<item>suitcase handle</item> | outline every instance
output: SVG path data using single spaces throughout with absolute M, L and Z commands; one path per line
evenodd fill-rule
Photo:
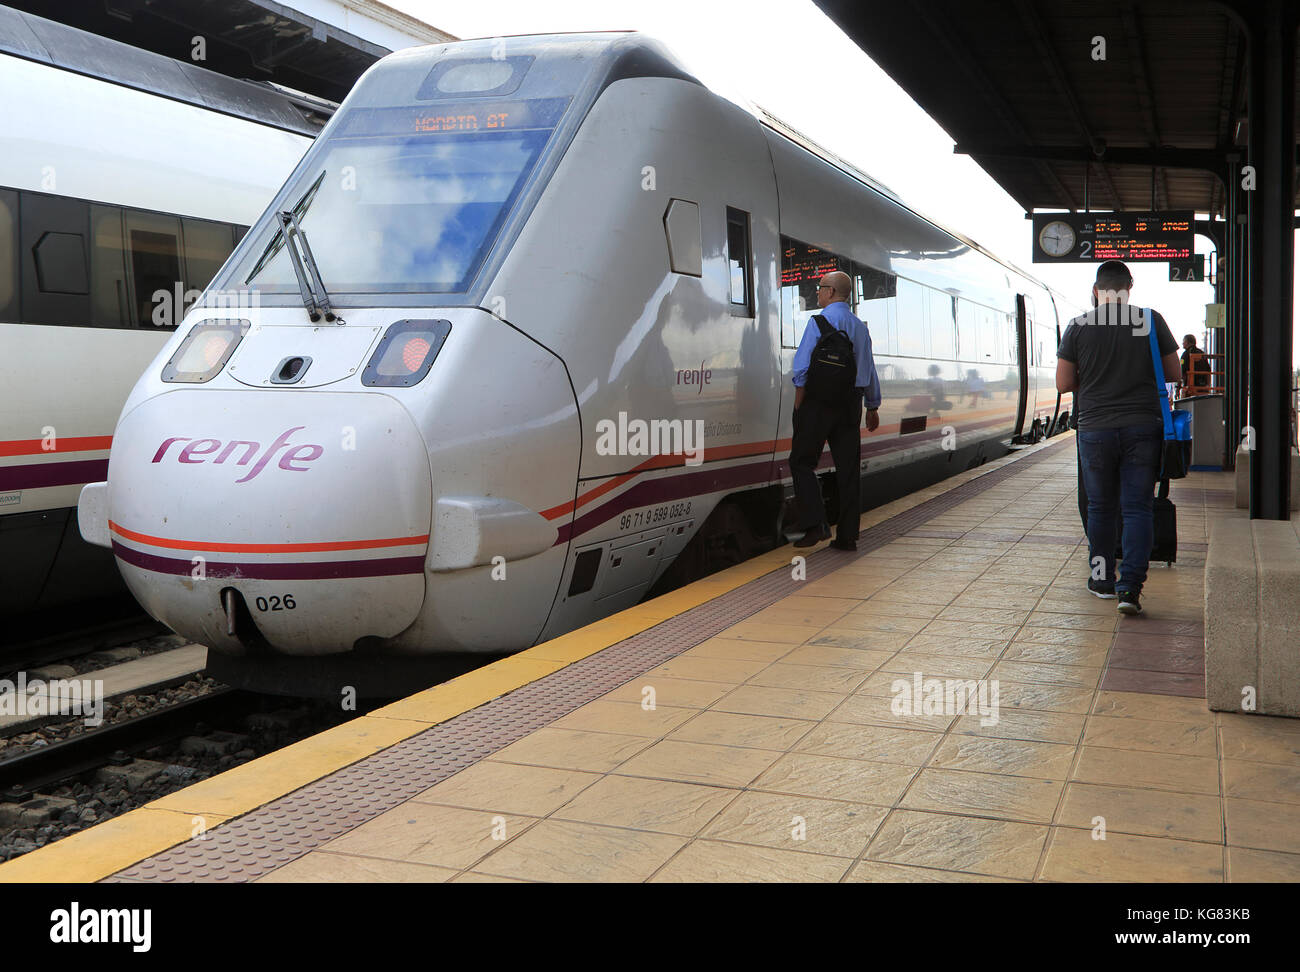
M 1156 498 L 1167 499 L 1169 495 L 1170 482 L 1168 478 L 1158 480 Z

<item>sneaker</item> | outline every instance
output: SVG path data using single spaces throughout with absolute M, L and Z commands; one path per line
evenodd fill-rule
M 1088 591 L 1098 598 L 1107 599 L 1112 599 L 1116 598 L 1115 586 L 1113 582 L 1094 579 L 1090 578 L 1088 582 Z
M 811 547 L 824 540 L 830 539 L 831 535 L 830 529 L 823 525 L 811 528 L 798 540 L 793 542 L 793 546 L 798 548 Z
M 1137 615 L 1141 613 L 1142 609 L 1140 603 L 1140 592 L 1124 591 L 1118 592 L 1118 611 L 1123 614 L 1128 615 Z

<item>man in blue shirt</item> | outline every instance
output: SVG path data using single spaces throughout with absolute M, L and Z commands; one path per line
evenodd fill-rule
M 806 383 L 813 352 L 821 337 L 816 321 L 810 319 L 794 357 L 792 381 L 795 387 L 792 446 L 789 462 L 798 506 L 799 528 L 806 531 L 795 547 L 809 547 L 830 537 L 815 469 L 828 440 L 837 474 L 839 509 L 836 537 L 831 546 L 844 550 L 856 550 L 860 508 L 860 436 L 865 398 L 867 430 L 874 431 L 879 425 L 878 411 L 881 401 L 881 390 L 871 350 L 871 341 L 867 326 L 852 313 L 846 303 L 853 283 L 845 272 L 834 271 L 822 277 L 817 293 L 817 304 L 828 323 L 848 335 L 853 344 L 857 373 L 855 392 L 842 402 L 828 402 L 807 394 Z

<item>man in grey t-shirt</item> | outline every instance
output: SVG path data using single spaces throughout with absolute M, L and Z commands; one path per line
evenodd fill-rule
M 1093 290 L 1094 311 L 1072 320 L 1058 345 L 1057 388 L 1062 393 L 1075 392 L 1080 466 L 1088 500 L 1088 536 L 1092 569 L 1087 588 L 1098 597 L 1119 599 L 1119 611 L 1128 614 L 1140 613 L 1140 594 L 1146 578 L 1153 538 L 1152 501 L 1163 441 L 1163 420 L 1149 340 L 1149 328 L 1155 328 L 1164 382 L 1179 380 L 1178 345 L 1162 316 L 1152 309 L 1147 317 L 1128 302 L 1133 278 L 1121 261 L 1108 261 L 1099 267 Z M 1117 571 L 1114 556 L 1117 508 L 1122 515 L 1123 560 Z

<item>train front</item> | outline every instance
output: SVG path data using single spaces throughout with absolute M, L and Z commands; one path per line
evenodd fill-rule
M 563 361 L 510 322 L 512 308 L 496 306 L 487 286 L 573 131 L 602 41 L 575 39 L 465 42 L 392 54 L 370 69 L 134 389 L 116 428 L 107 481 L 85 487 L 79 509 L 83 536 L 110 548 L 139 603 L 169 627 L 231 659 L 512 651 L 532 644 L 545 621 L 564 567 L 564 512 L 572 503 L 580 443 L 577 407 Z

